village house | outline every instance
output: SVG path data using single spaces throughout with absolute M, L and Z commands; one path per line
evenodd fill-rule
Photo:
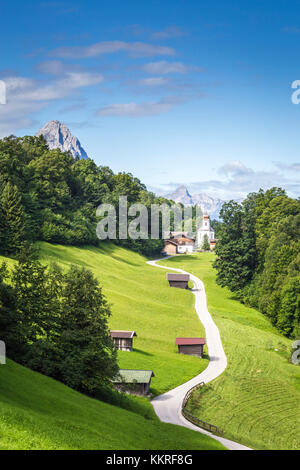
M 169 282 L 169 286 L 183 289 L 187 289 L 189 288 L 188 285 L 190 278 L 191 277 L 187 274 L 167 273 L 167 281 Z
M 206 235 L 207 239 L 210 245 L 210 249 L 213 250 L 216 245 L 215 233 L 210 224 L 210 219 L 209 215 L 205 214 L 203 216 L 202 224 L 197 233 L 196 240 L 192 237 L 186 232 L 170 232 L 169 238 L 165 240 L 165 244 L 161 254 L 168 256 L 179 254 L 190 254 L 196 251 L 201 249 Z
M 150 387 L 151 383 L 151 379 L 155 376 L 153 370 L 138 370 L 124 369 L 120 369 L 119 376 L 115 379 L 113 381 L 115 389 L 122 392 L 125 392 L 137 395 L 142 395 L 144 396 L 149 394 Z
M 194 251 L 195 239 L 190 237 L 186 232 L 170 232 L 170 238 L 165 241 L 165 245 L 163 251 L 162 249 L 163 254 L 168 255 L 191 253 Z
M 205 343 L 205 339 L 203 338 L 176 338 L 176 344 L 178 347 L 178 353 L 180 354 L 184 354 L 189 355 L 198 356 L 202 358 L 203 354 L 203 350 Z
M 110 330 L 110 335 L 112 338 L 115 346 L 118 350 L 131 352 L 133 349 L 133 337 L 136 337 L 137 335 L 135 331 L 115 330 Z

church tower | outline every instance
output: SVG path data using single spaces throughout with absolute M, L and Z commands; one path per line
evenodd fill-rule
M 197 247 L 198 249 L 202 247 L 203 241 L 206 234 L 208 238 L 209 243 L 210 242 L 215 239 L 215 234 L 213 230 L 210 225 L 210 218 L 208 214 L 204 214 L 203 216 L 202 225 L 200 229 L 198 230 L 197 235 Z

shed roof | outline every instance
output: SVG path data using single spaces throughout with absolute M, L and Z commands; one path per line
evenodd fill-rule
M 154 377 L 154 374 L 152 370 L 136 370 L 124 369 L 120 369 L 119 374 L 121 378 L 117 377 L 117 378 L 113 380 L 113 382 L 118 383 L 124 382 L 127 383 L 149 383 L 152 377 Z
M 183 274 L 167 273 L 167 280 L 170 281 L 175 281 L 188 282 L 190 280 L 190 276 L 187 274 Z
M 177 246 L 177 241 L 174 239 L 170 240 L 165 240 L 165 244 L 169 243 Z
M 176 338 L 176 345 L 205 345 L 205 338 Z
M 116 338 L 132 338 L 137 335 L 135 331 L 117 330 L 110 330 L 110 333 L 111 337 Z

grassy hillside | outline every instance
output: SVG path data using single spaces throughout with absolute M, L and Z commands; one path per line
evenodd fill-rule
M 197 391 L 189 402 L 189 410 L 201 418 L 218 426 L 225 431 L 225 436 L 254 448 L 261 449 L 300 449 L 300 367 L 290 363 L 291 351 L 291 341 L 282 336 L 272 327 L 267 318 L 257 311 L 247 307 L 232 299 L 232 294 L 226 289 L 221 288 L 215 284 L 215 273 L 212 267 L 214 255 L 209 253 L 202 253 L 195 256 L 173 258 L 162 264 L 184 269 L 194 274 L 203 280 L 206 290 L 209 310 L 218 325 L 228 359 L 228 367 L 224 374 L 208 386 L 201 396 Z
M 60 383 L 29 370 L 9 360 L 7 365 L 0 367 L 0 450 L 14 449 L 18 450 L 37 449 L 80 449 L 84 450 L 97 449 L 208 449 L 223 449 L 219 443 L 201 434 L 187 429 L 172 425 L 160 423 L 153 413 L 149 420 L 139 415 L 111 405 L 91 399 L 72 390 Z
M 0 449 L 223 449 L 219 443 L 201 434 L 176 426 L 160 423 L 148 399 L 133 397 L 129 398 L 130 408 L 136 412 L 130 411 L 88 398 L 53 380 L 36 373 L 9 361 L 7 365 L 0 367 Z M 111 328 L 136 329 L 138 336 L 135 340 L 135 353 L 119 352 L 120 367 L 153 369 L 156 375 L 153 381 L 152 393 L 161 393 L 191 378 L 206 367 L 208 360 L 177 355 L 174 343 L 177 335 L 203 334 L 203 329 L 193 309 L 194 298 L 190 293 L 170 288 L 165 280 L 165 273 L 146 265 L 146 258 L 110 244 L 103 244 L 103 249 L 55 246 L 41 243 L 41 261 L 47 263 L 56 262 L 65 267 L 70 264 L 77 264 L 91 269 L 99 279 L 112 306 Z M 13 260 L 5 259 L 11 267 Z
M 134 353 L 119 352 L 119 363 L 121 368 L 153 369 L 155 376 L 152 382 L 152 393 L 160 394 L 192 378 L 207 367 L 208 360 L 178 354 L 175 344 L 176 336 L 204 335 L 204 330 L 194 310 L 194 296 L 187 291 L 169 288 L 166 278 L 166 272 L 154 268 L 146 264 L 146 258 L 128 250 L 116 246 L 112 244 L 102 244 L 101 249 L 89 247 L 85 248 L 77 248 L 41 243 L 41 261 L 47 263 L 56 262 L 65 267 L 70 264 L 84 266 L 93 271 L 103 287 L 104 292 L 112 306 L 112 315 L 109 326 L 113 329 L 122 329 L 135 330 L 138 336 L 134 341 Z

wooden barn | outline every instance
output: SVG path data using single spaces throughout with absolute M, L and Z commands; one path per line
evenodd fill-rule
M 168 273 L 167 276 L 167 280 L 169 283 L 170 287 L 182 288 L 183 289 L 188 289 L 188 283 L 190 279 L 190 276 L 187 274 Z
M 119 374 L 117 378 L 113 380 L 114 386 L 116 390 L 133 394 L 138 395 L 142 395 L 144 396 L 149 394 L 152 376 L 154 378 L 154 374 L 152 370 L 138 370 L 124 369 L 120 369 Z
M 173 240 L 167 240 L 166 239 L 164 248 L 162 251 L 163 254 L 168 255 L 173 255 L 177 254 L 177 242 Z
M 203 351 L 205 343 L 205 339 L 203 338 L 176 338 L 176 344 L 178 347 L 178 353 L 180 354 L 184 354 L 202 357 L 203 355 Z
M 110 336 L 112 337 L 115 347 L 119 350 L 131 352 L 133 349 L 133 337 L 136 337 L 137 335 L 135 331 L 115 330 L 110 330 Z

